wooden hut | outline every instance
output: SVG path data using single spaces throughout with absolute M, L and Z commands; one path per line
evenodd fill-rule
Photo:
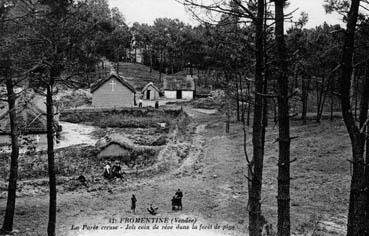
M 148 100 L 155 100 L 159 99 L 160 90 L 151 82 L 144 87 L 142 91 L 143 99 Z

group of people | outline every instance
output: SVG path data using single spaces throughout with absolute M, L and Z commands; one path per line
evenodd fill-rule
M 174 210 L 178 209 L 182 210 L 182 202 L 183 194 L 181 190 L 179 189 L 178 189 L 172 199 L 172 210 Z M 150 207 L 146 209 L 151 215 L 155 215 L 158 214 L 158 207 L 153 206 L 153 204 L 150 204 Z M 131 209 L 134 214 L 136 211 L 136 204 L 137 200 L 134 194 L 132 194 L 131 201 Z
M 103 175 L 104 178 L 109 179 L 118 178 L 122 178 L 121 166 L 120 165 L 119 161 L 115 161 L 114 165 L 112 167 L 110 162 L 107 162 L 104 168 Z
M 183 194 L 181 190 L 179 189 L 178 189 L 173 197 L 171 201 L 172 201 L 172 210 L 182 210 L 182 200 Z

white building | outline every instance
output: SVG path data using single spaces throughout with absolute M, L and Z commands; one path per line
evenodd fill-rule
M 175 75 L 177 76 L 167 76 L 163 78 L 164 84 L 163 83 L 164 91 L 164 96 L 169 99 L 179 99 L 192 100 L 194 97 L 195 87 L 195 83 L 193 77 L 189 75 L 185 76 Z

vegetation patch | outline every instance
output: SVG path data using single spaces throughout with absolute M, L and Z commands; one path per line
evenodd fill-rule
M 60 96 L 58 100 L 57 100 L 60 105 L 65 109 L 66 108 L 72 108 L 84 106 L 90 106 L 92 103 L 92 97 L 88 90 L 79 89 L 78 90 L 74 90 L 72 91 L 68 90 L 68 92 L 61 95 Z
M 176 118 L 181 112 L 180 110 L 167 110 L 148 108 L 137 109 L 92 109 L 70 110 L 62 112 L 60 120 L 73 123 L 83 123 L 96 126 L 103 128 L 111 127 L 112 128 L 137 128 L 164 127 L 170 126 L 172 124 L 172 120 Z

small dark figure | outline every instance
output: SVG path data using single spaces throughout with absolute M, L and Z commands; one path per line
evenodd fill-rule
M 183 194 L 181 190 L 179 189 L 178 189 L 175 194 L 175 199 L 177 199 L 177 205 L 180 209 L 181 211 L 182 209 L 182 200 Z
M 134 194 L 133 194 L 131 198 L 131 209 L 133 213 L 135 213 L 136 205 L 137 200 Z
M 181 200 L 182 199 L 178 198 L 178 196 L 173 196 L 172 200 L 171 198 L 172 206 L 172 210 L 177 210 L 182 209 Z
M 121 169 L 120 163 L 117 161 L 116 161 L 111 170 L 113 177 L 122 178 Z
M 157 100 L 155 103 L 155 109 L 158 109 L 159 107 L 159 102 Z
M 156 215 L 157 213 L 158 207 L 153 207 L 151 203 L 150 205 L 150 208 L 147 208 L 148 212 L 152 215 Z
M 80 182 L 83 186 L 88 187 L 87 181 L 85 177 L 82 175 L 81 175 L 76 179 L 80 181 Z

